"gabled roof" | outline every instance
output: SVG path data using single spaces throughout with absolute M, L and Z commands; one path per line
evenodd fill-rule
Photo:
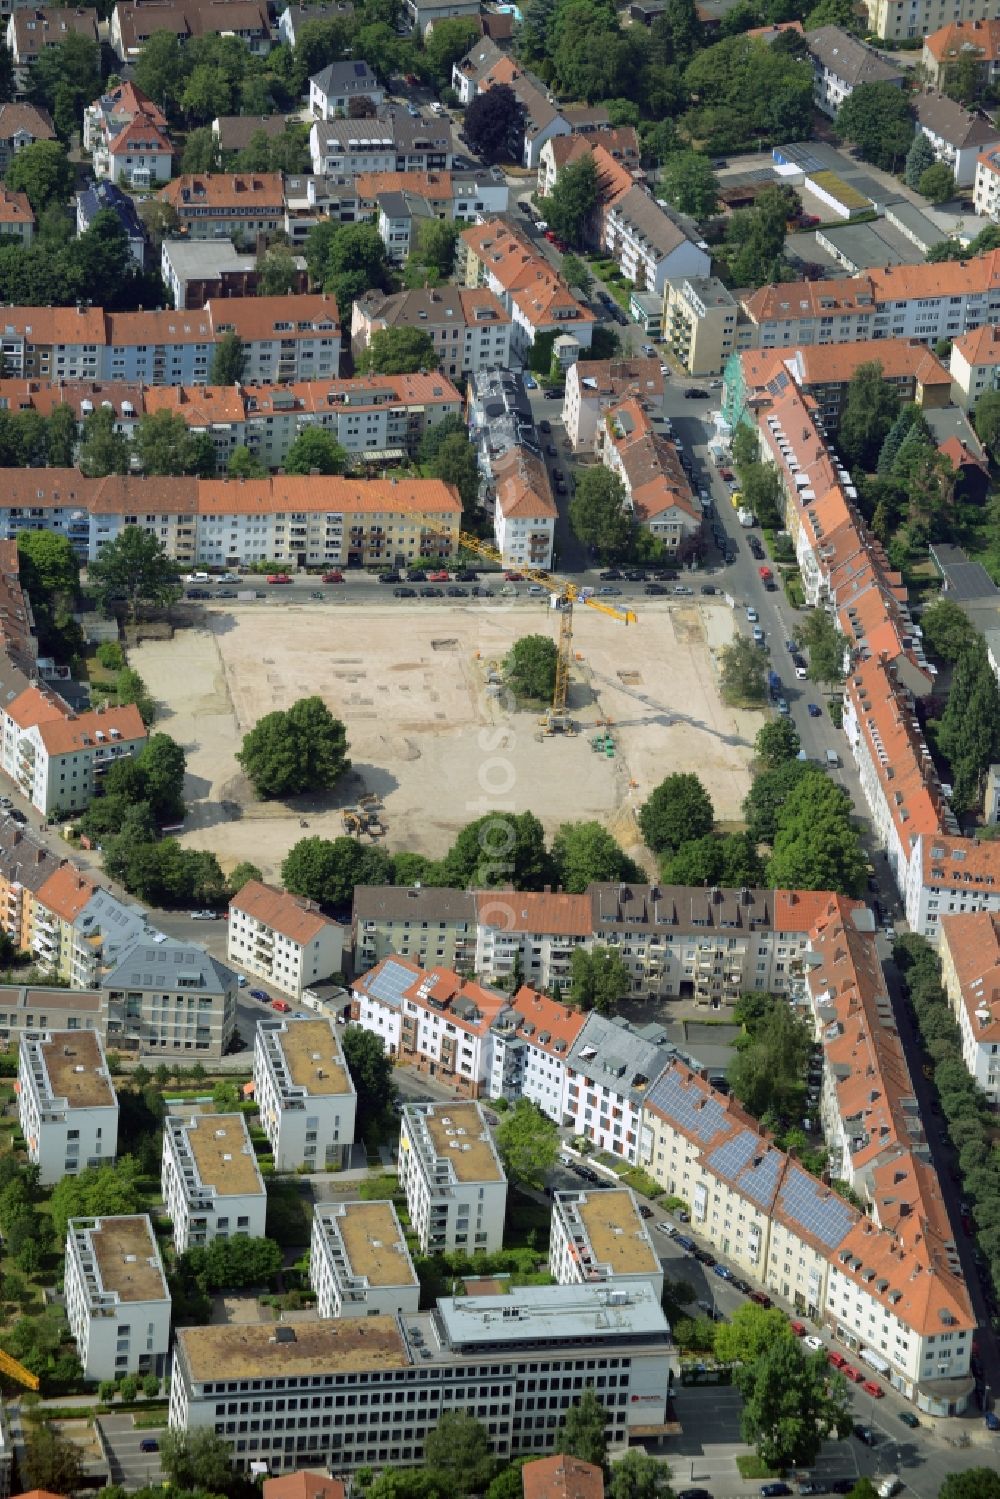
M 330 1477 L 324 1473 L 300 1470 L 282 1477 L 266 1479 L 262 1487 L 263 1499 L 345 1499 L 345 1485 L 338 1479 Z
M 126 124 L 109 143 L 108 148 L 110 155 L 120 155 L 127 151 L 141 150 L 151 154 L 173 156 L 174 148 L 165 132 L 144 116 L 139 116 Z
M 970 56 L 984 63 L 991 63 L 1000 60 L 1000 19 L 983 19 L 954 22 L 924 37 L 924 47 L 935 59 L 939 65 L 951 63 Z
M 527 1461 L 521 1469 L 523 1499 L 604 1499 L 604 1476 L 600 1467 L 566 1454 Z
M 534 519 L 556 522 L 557 510 L 552 494 L 546 466 L 540 455 L 517 442 L 492 462 L 497 506 L 506 519 Z
M 805 32 L 808 51 L 812 58 L 853 88 L 860 84 L 883 82 L 902 84 L 906 72 L 887 62 L 873 50 L 838 26 L 828 25 Z
M 55 140 L 55 132 L 51 117 L 47 111 L 35 105 L 21 102 L 14 102 L 0 104 L 0 140 L 10 140 L 19 134 L 30 136 L 34 139 Z
M 330 63 L 310 78 L 310 83 L 326 95 L 335 94 L 347 95 L 374 91 L 378 85 L 374 74 L 364 60 L 348 60 Z
M 957 149 L 994 145 L 1000 138 L 1000 129 L 985 115 L 968 109 L 943 94 L 919 94 L 914 101 L 914 108 L 918 123 L 924 130 Z
M 284 187 L 281 173 L 254 172 L 250 173 L 219 173 L 182 174 L 160 189 L 159 196 L 181 213 L 195 209 L 223 212 L 237 208 L 245 209 L 251 206 L 259 210 L 282 211 L 284 204 Z
M 230 902 L 230 908 L 252 917 L 262 924 L 300 945 L 310 942 L 326 929 L 336 928 L 337 924 L 321 912 L 315 903 L 255 880 L 246 883 Z

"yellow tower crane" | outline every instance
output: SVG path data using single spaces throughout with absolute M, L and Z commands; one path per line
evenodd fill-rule
M 628 625 L 637 623 L 637 615 L 631 610 L 618 608 L 593 597 L 582 597 L 576 585 L 542 569 L 518 566 L 518 570 L 525 577 L 547 589 L 560 612 L 555 681 L 552 704 L 544 720 L 547 733 L 573 732 L 567 709 L 569 680 L 572 658 L 572 620 L 574 603 L 578 603 Z M 496 548 L 474 536 L 464 532 L 459 534 L 459 543 L 465 549 L 496 563 L 503 563 L 502 555 Z

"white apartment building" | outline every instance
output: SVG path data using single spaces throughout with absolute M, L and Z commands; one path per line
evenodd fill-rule
M 618 1189 L 555 1193 L 553 1197 L 549 1257 L 549 1270 L 559 1285 L 604 1283 L 616 1287 L 644 1281 L 652 1286 L 658 1299 L 663 1295 L 663 1267 L 631 1189 Z
M 401 1319 L 395 1316 L 306 1320 L 291 1324 L 179 1328 L 175 1348 L 168 1424 L 176 1431 L 216 1430 L 231 1446 L 234 1467 L 244 1473 L 261 1461 L 272 1474 L 319 1466 L 347 1473 L 368 1465 L 412 1466 L 423 1461 L 424 1440 L 446 1410 L 467 1410 L 486 1428 L 495 1456 L 504 1461 L 515 1453 L 552 1452 L 564 1413 L 590 1385 L 610 1415 L 606 1438 L 616 1446 L 665 1432 L 667 1399 L 680 1367 L 659 1302 L 649 1285 L 635 1284 L 618 1290 L 604 1286 L 518 1287 L 499 1316 L 497 1297 L 443 1298 L 432 1311 Z M 365 1420 L 357 1419 L 357 1404 L 365 1399 Z
M 404 1106 L 401 1121 L 398 1179 L 406 1195 L 409 1215 L 423 1254 L 456 1251 L 494 1253 L 502 1247 L 507 1188 L 506 1177 L 480 1106 L 472 1101 L 452 1104 L 413 1104 Z
M 838 26 L 830 25 L 811 29 L 806 40 L 814 71 L 814 101 L 818 109 L 832 118 L 856 87 L 863 84 L 886 83 L 902 88 L 904 81 L 904 72 L 888 63 L 876 52 Z
M 94 922 L 83 928 L 103 953 L 103 972 L 99 982 L 103 991 L 108 1041 L 118 1049 L 150 1057 L 195 1054 L 201 1059 L 216 1059 L 225 1055 L 237 1029 L 238 980 L 234 971 L 196 945 L 179 941 L 144 927 L 141 935 L 127 942 L 122 932 L 117 941 L 107 922 L 102 922 L 100 935 L 93 933 Z M 126 913 L 126 929 L 131 932 L 136 920 Z M 83 912 L 89 914 L 92 903 Z
M 103 708 L 77 714 L 54 692 L 32 685 L 0 710 L 0 767 L 39 812 L 62 814 L 85 810 L 93 798 L 108 767 L 123 756 L 138 754 L 147 743 L 147 731 L 135 706 Z
M 490 1071 L 491 1028 L 509 1006 L 508 996 L 468 980 L 441 966 L 423 971 L 407 960 L 388 958 L 352 984 L 351 1018 L 382 1038 L 384 1050 L 429 1075 L 444 1080 L 468 1097 L 479 1097 Z
M 1000 389 L 1000 328 L 992 326 L 979 328 L 953 342 L 949 364 L 949 370 L 952 377 L 952 398 L 968 413 L 984 393 Z
M 1000 150 L 992 149 L 980 153 L 976 159 L 973 183 L 973 198 L 976 215 L 990 218 L 995 222 L 1000 220 Z
M 556 1123 L 564 1123 L 568 1053 L 587 1021 L 582 1012 L 542 995 L 525 985 L 514 996 L 508 1009 L 498 1016 L 491 1033 L 491 1068 L 489 1080 L 489 1097 L 512 1100 L 525 1097 Z
M 609 1152 L 633 1165 L 639 1164 L 642 1110 L 650 1086 L 675 1056 L 675 1049 L 667 1042 L 667 1032 L 655 1025 L 642 1027 L 642 1035 L 620 1016 L 610 1019 L 592 1011 L 567 1054 L 565 1092 L 563 1102 L 563 1124 L 589 1141 L 596 1150 Z
M 579 360 L 567 370 L 562 416 L 567 435 L 575 452 L 593 452 L 598 429 L 606 411 L 620 400 L 631 397 L 643 402 L 647 410 L 657 415 L 661 414 L 665 380 L 658 359 L 642 357 L 616 360 Z
M 311 983 L 322 981 L 341 971 L 344 929 L 341 925 L 322 914 L 315 903 L 254 880 L 248 882 L 230 902 L 227 953 L 228 959 L 249 974 L 264 979 L 299 1000 Z
M 626 191 L 602 214 L 602 240 L 607 253 L 616 260 L 622 273 L 638 288 L 661 295 L 668 278 L 705 277 L 711 272 L 711 255 L 702 243 L 692 240 L 672 212 L 662 208 L 644 188 L 635 185 Z
M 66 1312 L 85 1379 L 92 1381 L 116 1380 L 127 1374 L 162 1376 L 166 1372 L 170 1343 L 171 1300 L 157 1243 L 148 1215 L 70 1219 L 67 1232 L 64 1288 Z
M 735 346 L 738 306 L 730 292 L 718 278 L 711 276 L 668 279 L 664 287 L 663 324 L 664 338 L 690 375 L 721 374 Z
M 354 1139 L 357 1097 L 332 1020 L 292 1016 L 280 1021 L 258 1020 L 255 1042 L 253 1073 L 254 1092 L 261 1123 L 271 1145 L 277 1172 L 300 1170 L 318 1171 L 343 1165 Z
M 941 920 L 939 950 L 942 966 L 942 981 L 961 1033 L 963 1059 L 969 1072 L 993 1104 L 1000 1102 L 1000 916 L 989 911 L 972 914 L 946 916 Z
M 309 1262 L 310 1284 L 317 1297 L 317 1313 L 322 1318 L 348 1318 L 417 1313 L 421 1289 L 396 1211 L 392 1201 L 349 1201 L 317 1205 L 314 1212 Z
M 477 926 L 474 971 L 489 983 L 504 983 L 518 969 L 526 983 L 548 990 L 569 983 L 571 955 L 577 946 L 591 947 L 593 940 L 592 902 L 589 894 L 533 893 L 505 890 L 475 892 Z
M 164 1120 L 162 1187 L 167 1214 L 171 1218 L 175 1248 L 179 1254 L 196 1245 L 206 1245 L 216 1238 L 264 1237 L 267 1197 L 243 1114 L 205 1114 L 186 1118 L 169 1116 Z
M 916 96 L 914 104 L 918 127 L 932 146 L 936 159 L 949 167 L 959 187 L 967 188 L 973 186 L 977 175 L 977 167 L 982 155 L 988 156 L 1000 147 L 1000 130 L 985 114 L 968 109 L 944 95 L 925 93 Z
M 550 570 L 552 565 L 555 526 L 558 513 L 544 461 L 540 455 L 518 443 L 492 462 L 494 541 L 505 567 Z
M 39 1181 L 46 1186 L 93 1166 L 112 1164 L 117 1150 L 119 1108 L 100 1036 L 94 1031 L 73 1030 L 21 1035 L 19 1047 L 18 1086 L 19 1122 L 31 1163 L 39 1168 Z
M 512 320 L 499 298 L 485 288 L 445 286 L 390 293 L 371 292 L 353 303 L 351 342 L 356 358 L 369 348 L 376 333 L 396 327 L 418 328 L 432 339 L 442 373 L 454 380 L 481 369 L 508 368 L 511 362 Z

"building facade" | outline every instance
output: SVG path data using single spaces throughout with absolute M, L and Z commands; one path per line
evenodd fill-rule
M 109 1044 L 126 1052 L 138 1052 L 150 1058 L 192 1056 L 201 1060 L 221 1058 L 228 1050 L 237 1030 L 238 979 L 232 970 L 200 948 L 147 930 L 128 944 L 109 943 L 107 968 L 100 980 Z
M 631 1189 L 622 1189 L 570 1192 L 557 1192 L 553 1195 L 548 1268 L 559 1285 L 601 1283 L 617 1287 L 644 1282 L 652 1286 L 658 1298 L 663 1298 L 663 1268 Z
M 92 1167 L 113 1164 L 117 1150 L 119 1107 L 101 1040 L 95 1030 L 22 1034 L 19 1046 L 18 1085 L 19 1123 L 31 1163 L 38 1168 L 40 1183 L 50 1185 Z
M 340 924 L 324 916 L 314 903 L 256 881 L 250 881 L 230 900 L 227 951 L 229 961 L 299 999 L 311 983 L 327 979 L 342 969 L 344 931 Z
M 256 1031 L 253 1072 L 254 1096 L 259 1109 L 261 1126 L 269 1138 L 277 1171 L 321 1171 L 343 1165 L 354 1139 L 357 1097 L 333 1022 L 323 1018 L 290 1017 L 279 1021 L 259 1020 Z
M 391 1201 L 349 1201 L 341 1203 L 317 1205 L 313 1218 L 309 1266 L 310 1283 L 317 1297 L 317 1312 L 322 1318 L 410 1315 L 419 1311 L 420 1286 L 395 1208 Z
M 207 1114 L 185 1118 L 170 1115 L 164 1120 L 162 1187 L 166 1211 L 172 1223 L 175 1248 L 179 1254 L 194 1246 L 205 1246 L 217 1238 L 264 1237 L 267 1197 L 243 1114 Z
M 941 920 L 939 950 L 942 968 L 942 983 L 960 1029 L 963 1060 L 970 1074 L 994 1106 L 1000 1099 L 1000 916 L 991 912 L 946 916 Z
M 493 1254 L 502 1247 L 507 1185 L 493 1139 L 479 1105 L 473 1103 L 404 1105 L 401 1121 L 399 1163 L 400 1186 L 406 1192 L 408 1212 L 423 1254 L 454 1252 Z
M 71 1219 L 67 1231 L 64 1290 L 67 1316 L 85 1378 L 90 1381 L 118 1380 L 126 1374 L 162 1376 L 167 1370 L 170 1342 L 171 1301 L 157 1242 L 148 1215 Z

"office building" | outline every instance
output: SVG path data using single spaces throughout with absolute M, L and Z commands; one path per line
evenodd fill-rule
M 204 1246 L 217 1238 L 264 1237 L 266 1195 L 244 1114 L 204 1114 L 188 1117 L 167 1116 L 163 1125 L 162 1189 L 167 1214 L 171 1220 L 175 1247 L 179 1254 L 196 1245 Z
M 459 1251 L 493 1253 L 502 1248 L 507 1182 L 489 1129 L 478 1103 L 465 1102 L 452 1104 L 413 1104 L 404 1106 L 401 1121 L 399 1160 L 399 1184 L 406 1194 L 410 1220 L 423 1254 Z
M 357 1096 L 332 1020 L 294 1016 L 278 1021 L 258 1020 L 253 1065 L 254 1094 L 262 1126 L 269 1139 L 277 1172 L 326 1170 L 344 1164 L 354 1140 Z
M 166 1373 L 170 1342 L 171 1301 L 156 1239 L 148 1215 L 70 1219 L 67 1232 L 64 1289 L 67 1317 L 86 1381 L 117 1380 L 127 1374 L 160 1376 Z
M 389 1201 L 349 1201 L 338 1203 L 317 1204 L 314 1212 L 309 1262 L 310 1284 L 317 1297 L 317 1314 L 325 1318 L 408 1315 L 419 1310 L 420 1286 L 394 1205 Z
M 180 1328 L 177 1332 L 168 1422 L 174 1431 L 216 1430 L 231 1447 L 234 1466 L 245 1473 L 257 1461 L 276 1474 L 312 1463 L 347 1473 L 365 1466 L 406 1466 L 422 1463 L 425 1439 L 445 1410 L 467 1410 L 484 1426 L 497 1459 L 506 1460 L 516 1453 L 552 1452 L 565 1412 L 589 1385 L 610 1414 L 606 1437 L 612 1446 L 664 1434 L 669 1390 L 679 1368 L 668 1325 L 651 1286 L 638 1284 L 618 1290 L 601 1286 L 527 1287 L 499 1300 L 493 1296 L 442 1299 L 433 1311 L 403 1318 L 381 1315 L 279 1324 Z M 365 1400 L 365 1420 L 357 1420 L 358 1402 Z
M 658 1298 L 663 1296 L 663 1267 L 632 1192 L 628 1187 L 604 1190 L 557 1191 L 553 1197 L 549 1255 L 549 1270 L 559 1285 L 601 1283 L 617 1287 L 643 1281 L 652 1285 Z
M 46 1186 L 86 1169 L 113 1163 L 117 1149 L 119 1107 L 100 1037 L 93 1031 L 53 1031 L 22 1034 L 19 1047 L 18 1084 L 19 1123 L 31 1164 L 38 1168 L 40 1182 Z

